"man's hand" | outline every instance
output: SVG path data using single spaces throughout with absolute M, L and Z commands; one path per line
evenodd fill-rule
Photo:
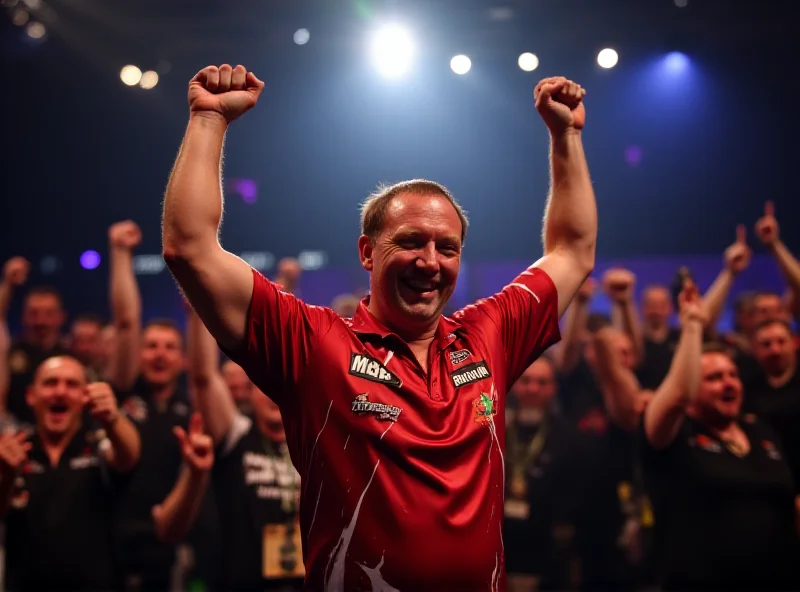
M 252 72 L 248 72 L 244 66 L 239 65 L 234 68 L 227 64 L 220 66 L 209 66 L 200 71 L 190 82 L 188 96 L 191 114 L 209 114 L 221 116 L 228 122 L 235 120 L 255 105 L 264 87 L 264 83 L 257 78 Z
M 704 326 L 708 323 L 708 319 L 702 307 L 702 299 L 696 286 L 691 279 L 685 280 L 683 288 L 678 297 L 678 301 L 681 326 L 685 328 L 689 322 L 698 322 Z
M 724 263 L 726 268 L 734 274 L 738 274 L 749 266 L 752 254 L 752 252 L 746 241 L 746 229 L 744 225 L 739 225 L 737 228 L 737 240 L 724 251 Z
M 0 474 L 3 480 L 12 478 L 18 474 L 27 461 L 27 454 L 31 448 L 31 444 L 26 441 L 28 434 L 24 432 L 11 433 L 7 433 L 0 435 Z
M 131 251 L 141 243 L 142 237 L 141 231 L 137 224 L 130 220 L 114 223 L 109 229 L 109 243 L 112 248 Z
M 774 214 L 774 205 L 772 201 L 766 201 L 764 209 L 764 215 L 756 222 L 755 229 L 756 235 L 765 247 L 770 248 L 779 240 L 779 226 Z
M 110 385 L 106 383 L 99 382 L 90 384 L 86 388 L 85 397 L 84 401 L 89 411 L 90 415 L 105 427 L 112 425 L 120 415 L 117 405 L 116 398 Z
M 621 268 L 615 268 L 607 270 L 603 277 L 603 286 L 606 293 L 611 300 L 618 304 L 625 304 L 632 301 L 636 279 L 635 275 L 628 270 Z
M 541 80 L 534 91 L 535 105 L 550 131 L 554 135 L 563 133 L 571 129 L 580 130 L 584 127 L 586 115 L 583 101 L 586 91 L 579 85 L 563 77 L 552 77 Z
M 196 412 L 191 416 L 188 428 L 188 434 L 180 427 L 174 427 L 173 432 L 179 443 L 183 460 L 193 472 L 209 472 L 214 464 L 214 444 L 212 438 L 204 432 L 202 416 Z
M 13 287 L 18 287 L 24 284 L 27 280 L 29 272 L 29 262 L 23 257 L 18 256 L 10 259 L 5 263 L 3 270 L 3 282 Z

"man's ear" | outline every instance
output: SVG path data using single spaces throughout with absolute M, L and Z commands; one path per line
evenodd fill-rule
M 360 235 L 358 242 L 358 246 L 361 265 L 366 271 L 371 272 L 373 269 L 373 261 L 374 245 L 372 240 L 364 235 Z

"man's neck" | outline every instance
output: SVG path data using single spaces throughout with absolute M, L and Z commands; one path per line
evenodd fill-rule
M 177 382 L 172 382 L 159 385 L 150 384 L 150 395 L 155 403 L 167 403 L 174 395 L 177 389 Z
M 774 375 L 767 375 L 768 384 L 773 388 L 781 388 L 793 378 L 796 370 L 796 362 L 788 367 L 784 372 Z
M 48 432 L 40 427 L 38 431 L 44 451 L 50 462 L 53 467 L 57 466 L 64 451 L 72 439 L 80 428 L 80 424 L 78 423 L 65 432 L 61 433 L 56 433 Z
M 645 325 L 644 330 L 645 338 L 652 342 L 659 343 L 666 341 L 669 335 L 669 324 L 659 324 L 657 325 Z

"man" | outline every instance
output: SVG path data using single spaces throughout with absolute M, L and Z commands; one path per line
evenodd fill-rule
M 98 316 L 90 314 L 78 315 L 71 323 L 69 338 L 69 350 L 88 370 L 94 378 L 99 380 L 105 377 L 106 373 L 103 343 L 103 323 Z
M 504 508 L 504 540 L 507 560 L 509 592 L 523 592 L 537 590 L 560 590 L 570 588 L 573 580 L 570 574 L 575 555 L 573 541 L 583 485 L 579 462 L 585 452 L 577 431 L 556 410 L 555 400 L 557 387 L 553 363 L 544 356 L 534 362 L 512 387 L 509 398 L 515 400 L 515 410 L 510 414 L 506 432 L 507 487 Z
M 251 404 L 253 387 L 252 382 L 242 367 L 230 360 L 224 363 L 221 368 L 221 372 L 228 391 L 239 411 L 246 416 L 252 415 L 252 408 Z
M 503 586 L 502 512 L 504 475 L 502 416 L 506 391 L 539 354 L 558 339 L 558 318 L 594 266 L 597 225 L 596 205 L 580 138 L 585 119 L 582 87 L 563 78 L 546 78 L 535 88 L 536 106 L 550 130 L 553 180 L 544 229 L 544 256 L 499 293 L 446 319 L 440 314 L 455 289 L 467 219 L 445 187 L 429 181 L 410 181 L 389 187 L 366 200 L 362 212 L 362 234 L 358 242 L 362 267 L 371 274 L 371 291 L 352 320 L 344 320 L 329 309 L 310 306 L 285 293 L 218 244 L 221 215 L 220 160 L 227 125 L 254 105 L 264 86 L 251 72 L 226 65 L 204 69 L 189 83 L 190 120 L 183 145 L 168 186 L 164 207 L 163 246 L 165 260 L 201 319 L 225 351 L 246 369 L 254 384 L 280 405 L 292 460 L 303 478 L 301 513 L 307 586 L 313 589 L 483 590 Z
M 23 432 L 0 436 L 0 514 L 6 522 L 6 589 L 11 590 L 104 590 L 115 589 L 118 583 L 112 547 L 112 514 L 122 483 L 120 475 L 127 473 L 138 463 L 140 443 L 136 428 L 118 411 L 114 394 L 106 383 L 87 384 L 84 367 L 75 358 L 63 356 L 50 358 L 40 365 L 26 397 L 36 417 L 36 430 L 28 443 Z M 82 419 L 85 406 L 93 422 L 87 425 Z
M 218 508 L 222 540 L 223 588 L 233 590 L 299 590 L 302 586 L 303 567 L 298 533 L 296 527 L 300 478 L 290 460 L 279 407 L 251 384 L 246 391 L 252 416 L 247 418 L 237 406 L 229 387 L 231 383 L 219 370 L 219 347 L 194 312 L 190 310 L 187 326 L 190 388 L 211 435 L 219 447 L 213 473 L 213 486 Z M 223 367 L 231 376 L 234 363 L 229 361 Z

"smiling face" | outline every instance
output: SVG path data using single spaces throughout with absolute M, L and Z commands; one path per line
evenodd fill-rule
M 391 199 L 386 209 L 382 230 L 374 240 L 364 235 L 358 241 L 363 268 L 371 272 L 371 291 L 370 310 L 384 323 L 401 334 L 425 331 L 435 326 L 445 305 L 455 289 L 460 264 L 462 241 L 462 222 L 454 206 L 444 195 L 431 192 L 402 192 Z
M 42 363 L 37 370 L 32 384 L 27 391 L 26 400 L 35 413 L 38 430 L 47 437 L 59 437 L 75 429 L 80 425 L 85 396 L 86 378 L 84 367 L 75 359 L 68 356 L 51 357 Z
M 707 352 L 702 354 L 701 363 L 701 378 L 697 395 L 690 405 L 691 415 L 712 426 L 722 427 L 735 420 L 739 414 L 743 398 L 743 389 L 736 365 L 727 354 L 719 352 Z

